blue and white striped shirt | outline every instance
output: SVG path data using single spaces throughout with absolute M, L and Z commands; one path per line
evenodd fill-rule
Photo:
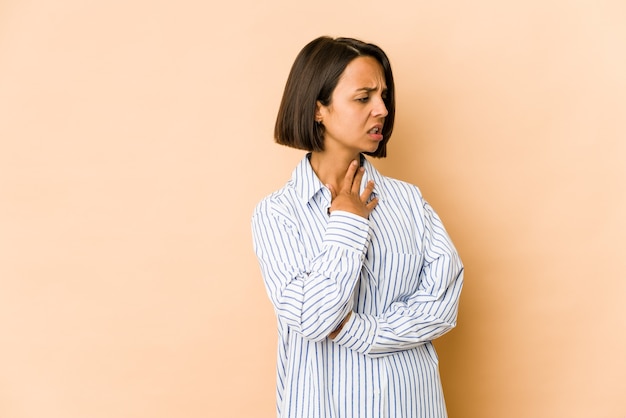
M 343 211 L 326 212 L 331 202 L 330 192 L 320 181 L 311 167 L 307 155 L 295 169 L 291 179 L 284 187 L 262 200 L 255 209 L 252 219 L 253 240 L 267 292 L 277 315 L 279 337 L 277 367 L 277 408 L 279 417 L 326 418 L 447 417 L 438 368 L 438 358 L 431 341 L 455 327 L 463 276 L 462 263 L 439 218 L 415 186 L 383 176 L 363 157 L 365 172 L 361 187 L 362 191 L 369 178 L 375 181 L 374 195 L 380 200 L 368 219 Z M 328 338 L 351 310 L 352 316 L 334 340 Z

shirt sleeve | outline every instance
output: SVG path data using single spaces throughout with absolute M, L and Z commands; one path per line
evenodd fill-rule
M 310 243 L 307 248 L 307 235 L 302 232 L 298 223 L 276 204 L 266 200 L 257 206 L 252 219 L 252 225 L 254 249 L 259 261 L 266 289 L 279 321 L 288 326 L 292 330 L 313 341 L 321 341 L 333 331 L 353 308 L 353 292 L 358 279 L 369 241 L 370 224 L 368 220 L 353 214 L 341 211 L 333 211 L 329 218 L 323 237 L 320 253 L 310 257 Z
M 354 312 L 334 341 L 358 352 L 374 357 L 382 357 L 396 352 L 413 348 L 441 336 L 456 326 L 459 299 L 463 283 L 463 265 L 440 219 L 431 207 L 425 201 L 423 205 L 424 231 L 421 250 L 424 255 L 424 262 L 419 274 L 420 283 L 416 292 L 404 301 L 393 302 L 387 310 L 378 316 Z

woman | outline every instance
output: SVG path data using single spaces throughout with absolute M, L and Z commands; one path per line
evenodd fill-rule
M 279 417 L 446 417 L 446 410 L 439 376 L 437 355 L 431 341 L 455 327 L 463 279 L 463 266 L 440 220 L 415 186 L 381 175 L 364 156 L 383 157 L 393 129 L 395 108 L 393 75 L 387 56 L 379 47 L 353 39 L 321 37 L 307 44 L 296 58 L 287 81 L 275 128 L 277 143 L 309 151 L 294 171 L 291 180 L 281 189 L 262 200 L 256 208 L 252 220 L 254 245 L 268 294 L 277 315 L 279 337 L 277 371 L 277 408 Z

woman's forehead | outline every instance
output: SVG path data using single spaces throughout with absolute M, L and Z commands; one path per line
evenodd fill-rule
M 358 90 L 371 91 L 380 89 L 385 90 L 386 86 L 384 72 L 381 64 L 375 58 L 367 56 L 358 57 L 351 61 L 346 67 L 338 83 L 337 87 L 341 86 L 353 90 Z

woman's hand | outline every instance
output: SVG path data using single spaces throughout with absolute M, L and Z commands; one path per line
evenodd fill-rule
M 359 167 L 358 162 L 354 159 L 348 168 L 342 184 L 337 192 L 331 185 L 327 185 L 331 193 L 331 202 L 330 212 L 337 210 L 347 211 L 365 218 L 367 218 L 378 203 L 378 198 L 374 198 L 368 202 L 374 188 L 374 182 L 369 180 L 362 194 L 359 194 L 360 185 L 363 177 L 364 171 L 364 167 Z

